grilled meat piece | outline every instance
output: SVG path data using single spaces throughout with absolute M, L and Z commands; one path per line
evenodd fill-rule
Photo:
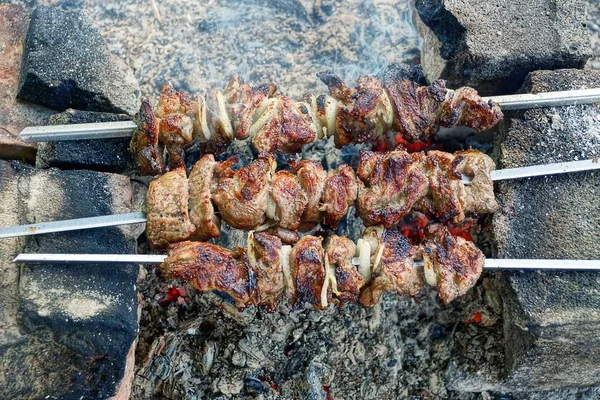
M 357 251 L 355 243 L 348 238 L 342 236 L 332 235 L 328 240 L 325 249 L 329 266 L 334 267 L 335 281 L 335 285 L 332 286 L 332 290 L 336 297 L 343 301 L 356 302 L 361 289 L 364 285 L 365 281 L 357 269 L 352 263 L 352 260 Z
M 373 278 L 366 286 L 362 292 L 359 299 L 360 304 L 367 307 L 371 307 L 378 302 L 385 291 L 394 291 L 398 294 L 407 294 L 413 296 L 417 294 L 423 286 L 423 282 L 420 271 L 415 265 L 415 259 L 419 257 L 421 253 L 421 247 L 410 244 L 407 238 L 397 231 L 385 231 L 380 242 L 380 247 L 377 251 L 373 266 Z
M 308 144 L 312 143 L 317 139 L 318 135 L 314 128 L 314 122 L 306 105 L 300 102 L 296 102 L 288 97 L 279 95 L 278 98 L 281 104 L 281 128 L 278 149 L 286 153 L 296 153 L 301 152 L 303 147 Z
M 410 211 L 414 203 L 427 193 L 429 180 L 418 163 L 413 163 L 412 156 L 403 151 L 397 150 L 383 154 L 367 151 L 361 153 L 357 173 L 358 179 L 358 193 L 357 210 L 358 214 L 366 225 L 382 224 L 387 228 L 391 227 Z
M 285 289 L 283 270 L 281 264 L 281 253 L 282 243 L 280 239 L 274 236 L 260 232 L 256 233 L 250 232 L 248 236 L 248 249 L 247 253 L 250 267 L 253 273 L 255 285 L 252 289 L 252 296 L 256 304 L 262 306 L 269 311 L 273 311 Z
M 171 246 L 166 260 L 162 263 L 160 268 L 168 278 L 185 280 L 201 291 L 217 290 L 228 293 L 234 300 L 237 307 L 243 307 L 251 303 L 249 276 L 249 262 L 247 256 L 241 252 L 228 250 L 210 243 L 185 241 Z
M 307 160 L 302 160 L 298 161 L 293 161 L 289 162 L 292 169 L 295 172 L 299 182 L 307 197 L 307 204 L 302 215 L 302 222 L 307 225 L 308 229 L 321 221 L 320 212 L 319 208 L 324 188 L 325 181 L 327 174 L 320 162 Z
M 287 171 L 279 171 L 274 174 L 269 195 L 269 200 L 272 204 L 272 207 L 267 207 L 267 216 L 277 222 L 277 225 L 285 229 L 296 230 L 300 225 L 300 219 L 308 202 L 307 197 L 296 176 Z
M 477 281 L 481 275 L 484 263 L 484 256 L 474 243 L 466 240 L 464 238 L 451 235 L 447 228 L 443 226 L 436 226 L 434 232 L 430 232 L 430 238 L 424 242 L 423 257 L 425 278 L 430 285 L 436 285 L 441 299 L 446 304 L 458 297 L 464 295 Z
M 240 139 L 244 139 L 248 136 L 250 128 L 259 117 L 266 106 L 268 98 L 271 98 L 275 93 L 277 89 L 274 84 L 270 84 L 253 87 L 243 82 L 239 76 L 233 76 L 224 92 L 228 113 L 231 117 L 233 130 L 236 138 Z
M 162 155 L 162 148 L 159 149 L 159 121 L 156 117 L 148 100 L 146 99 L 142 101 L 141 107 L 137 115 L 135 120 L 138 126 L 138 128 L 133 135 L 130 145 L 130 150 L 132 153 L 140 174 L 153 176 L 164 173 L 164 161 Z
M 436 80 L 429 86 L 420 86 L 414 81 L 407 79 L 388 81 L 385 86 L 394 105 L 395 118 L 393 126 L 394 130 L 400 134 L 405 141 L 426 141 L 436 133 L 439 127 L 465 126 L 480 131 L 488 129 L 496 124 L 502 119 L 503 115 L 498 105 L 483 100 L 474 89 L 466 87 L 455 90 L 447 89 L 444 80 Z
M 171 84 L 167 82 L 161 87 L 161 94 L 156 109 L 156 114 L 159 118 L 163 118 L 171 114 L 182 114 L 187 116 L 191 119 L 195 119 L 197 115 L 199 106 L 198 100 L 185 92 L 175 90 Z M 196 130 L 199 126 L 195 125 L 193 130 Z
M 165 145 L 169 156 L 169 168 L 174 169 L 185 165 L 185 148 L 193 141 L 193 131 L 199 129 L 199 122 L 197 118 L 199 104 L 196 100 L 183 91 L 176 91 L 169 82 L 162 86 L 162 91 L 156 111 L 156 115 L 160 118 L 160 129 L 159 140 L 161 144 Z
M 490 157 L 478 151 L 472 150 L 455 152 L 455 171 L 462 177 L 466 177 L 471 179 L 470 183 L 464 186 L 465 195 L 464 204 L 464 214 L 494 213 L 499 207 L 496 201 L 491 173 L 495 169 L 495 165 Z
M 320 211 L 322 211 L 324 215 L 323 219 L 325 224 L 335 229 L 339 223 L 346 215 L 350 206 L 353 205 L 357 197 L 357 186 L 355 173 L 351 167 L 343 163 L 341 166 L 334 170 L 329 172 L 324 184 L 323 193 L 321 199 Z
M 415 141 L 426 141 L 436 133 L 438 129 L 437 123 L 440 106 L 444 102 L 447 91 L 444 81 L 440 80 L 436 80 L 429 86 L 421 86 L 411 80 L 406 79 L 387 83 L 386 88 L 392 101 L 395 115 L 393 126 L 394 131 L 399 133 L 403 139 L 410 142 Z
M 265 216 L 272 178 L 276 168 L 276 163 L 274 157 L 268 154 L 260 154 L 256 160 L 235 172 L 231 178 L 221 179 L 216 190 L 213 194 L 213 200 L 217 205 L 222 218 L 230 225 L 235 228 L 248 230 L 256 228 L 265 221 Z
M 379 78 L 367 76 L 362 76 L 358 80 L 356 89 L 348 88 L 337 75 L 330 71 L 316 74 L 329 88 L 331 96 L 338 100 L 335 121 L 335 132 L 334 139 L 337 147 L 355 143 L 369 142 L 377 146 L 383 141 L 384 135 L 393 122 L 394 113 L 391 101 Z
M 170 243 L 178 242 L 186 240 L 194 234 L 196 228 L 190 220 L 188 213 L 188 201 L 189 197 L 187 177 L 184 168 L 179 168 L 163 175 L 150 183 L 146 197 L 145 211 L 147 220 L 146 227 L 148 239 L 152 247 L 159 248 L 165 247 Z
M 290 259 L 291 272 L 294 284 L 294 292 L 293 304 L 302 306 L 306 301 L 318 309 L 326 308 L 331 299 L 331 291 L 329 290 L 324 261 L 324 251 L 321 243 L 323 238 L 308 235 L 301 238 L 292 249 Z
M 465 186 L 462 181 L 460 175 L 456 174 L 453 162 L 455 158 L 454 154 L 438 151 L 430 151 L 426 153 L 415 153 L 411 154 L 416 163 L 421 165 L 425 174 L 429 178 L 429 183 L 427 193 L 415 203 L 413 209 L 431 217 L 444 221 L 454 218 L 458 220 L 464 219 L 463 207 L 465 202 Z
M 297 230 L 291 230 L 287 229 L 276 226 L 271 226 L 261 232 L 263 232 L 278 238 L 284 243 L 288 245 L 292 245 L 299 240 L 299 235 Z
M 296 153 L 301 151 L 304 146 L 315 141 L 318 133 L 315 129 L 314 121 L 311 114 L 305 104 L 301 102 L 294 102 L 290 98 L 280 95 L 268 99 L 262 114 L 248 130 L 253 145 L 258 152 L 282 153 Z
M 504 117 L 499 106 L 491 101 L 486 102 L 480 97 L 475 89 L 468 87 L 462 87 L 455 90 L 447 90 L 444 102 L 441 104 L 437 119 L 439 126 L 448 128 L 456 126 L 463 126 L 474 129 L 479 132 L 490 128 L 498 123 Z M 444 82 L 440 81 L 444 86 Z
M 209 239 L 218 237 L 220 233 L 220 220 L 215 214 L 214 207 L 211 198 L 212 188 L 215 172 L 216 162 L 213 155 L 207 154 L 202 157 L 193 167 L 189 177 L 189 189 L 190 197 L 189 201 L 190 219 L 196 228 L 194 239 L 205 241 Z
M 183 114 L 170 114 L 160 120 L 160 132 L 159 141 L 166 147 L 169 157 L 169 169 L 173 169 L 181 167 L 185 167 L 185 146 L 192 142 L 193 122 L 189 117 Z

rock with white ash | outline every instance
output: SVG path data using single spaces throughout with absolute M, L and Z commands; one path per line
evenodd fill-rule
M 451 88 L 466 85 L 474 87 L 483 95 L 495 95 L 513 93 L 521 86 L 528 72 L 537 70 L 567 68 L 582 68 L 592 55 L 589 35 L 585 26 L 585 2 L 581 0 L 542 0 L 522 1 L 504 0 L 490 1 L 468 0 L 417 0 L 416 5 L 418 13 L 415 22 L 423 38 L 422 63 L 428 79 L 446 78 Z
M 59 398 L 107 398 L 113 396 L 126 396 L 133 366 L 134 342 L 138 332 L 136 281 L 139 268 L 135 265 L 81 264 L 37 264 L 17 265 L 9 261 L 19 252 L 70 253 L 135 253 L 136 243 L 130 228 L 111 227 L 84 231 L 49 234 L 1 242 L 1 274 L 4 282 L 0 288 L 0 344 L 0 398 L 37 398 L 48 396 Z M 128 212 L 132 211 L 132 192 L 129 178 L 119 175 L 85 171 L 35 170 L 17 163 L 0 162 L 2 226 Z
M 61 111 L 70 108 L 85 110 L 135 114 L 139 105 L 139 86 L 130 69 L 119 59 L 109 51 L 104 40 L 86 13 L 81 10 L 64 11 L 59 8 L 38 6 L 32 13 L 23 53 L 18 94 L 19 99 L 43 105 Z
M 470 391 L 492 390 L 513 391 L 527 391 L 595 385 L 600 384 L 600 295 L 597 289 L 600 284 L 600 275 L 596 272 L 521 271 L 501 273 L 498 279 L 503 305 L 505 352 L 504 368 L 496 378 L 466 371 L 465 366 L 451 365 L 448 381 L 452 389 Z M 493 217 L 492 238 L 496 258 L 581 259 L 600 259 L 600 172 L 583 172 L 569 174 L 501 182 L 497 186 L 497 197 L 502 207 Z M 548 163 L 597 158 L 600 154 L 600 104 L 536 109 L 508 113 L 497 137 L 498 164 L 501 169 Z M 550 91 L 600 87 L 600 73 L 594 71 L 558 70 L 554 71 L 537 71 L 529 74 L 521 91 L 536 93 Z

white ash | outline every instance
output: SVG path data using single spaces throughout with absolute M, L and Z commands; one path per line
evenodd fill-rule
M 283 0 L 276 2 L 254 1 L 151 1 L 141 2 L 134 0 L 99 2 L 90 0 L 62 3 L 63 7 L 76 6 L 85 8 L 97 24 L 111 51 L 121 57 L 133 69 L 144 96 L 156 100 L 161 84 L 169 80 L 177 87 L 199 93 L 214 88 L 222 88 L 233 74 L 238 74 L 254 83 L 274 82 L 288 96 L 299 97 L 310 91 L 322 91 L 326 89 L 315 76 L 317 71 L 333 68 L 345 79 L 351 82 L 361 74 L 376 73 L 391 62 L 414 61 L 418 58 L 419 39 L 412 23 L 412 11 L 409 0 L 349 0 L 337 1 Z M 43 0 L 36 3 L 49 4 L 60 4 L 52 0 Z M 295 13 L 288 12 L 294 6 Z

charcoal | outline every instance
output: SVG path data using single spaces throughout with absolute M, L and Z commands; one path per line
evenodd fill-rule
M 547 390 L 564 387 L 579 387 L 600 384 L 600 294 L 598 290 L 600 275 L 596 272 L 521 271 L 498 274 L 497 281 L 503 303 L 505 354 L 504 377 L 496 382 L 484 382 L 483 377 L 454 371 L 451 387 L 458 390 L 483 390 L 522 391 Z M 497 258 L 579 259 L 600 259 L 600 172 L 582 172 L 570 174 L 501 182 L 497 186 L 497 197 L 503 208 L 493 216 L 492 240 Z M 509 113 L 497 139 L 496 149 L 499 154 L 499 167 L 503 168 L 593 158 L 600 156 L 600 107 L 596 104 L 546 108 Z M 523 87 L 522 92 L 539 92 L 600 87 L 600 73 L 595 71 L 558 70 L 554 71 L 539 71 L 529 74 Z
M 63 169 L 88 169 L 109 172 L 125 172 L 133 169 L 133 161 L 129 149 L 130 137 L 114 138 L 86 140 L 48 142 L 39 142 L 36 160 L 36 167 L 41 168 L 57 167 Z M 53 115 L 48 122 L 52 125 L 122 121 L 130 119 L 127 115 L 75 110 L 70 109 L 62 113 Z
M 139 104 L 139 87 L 131 70 L 120 60 L 109 51 L 104 40 L 86 13 L 80 10 L 64 11 L 60 9 L 38 6 L 32 13 L 24 49 L 18 93 L 18 98 L 49 107 L 61 111 L 70 108 L 85 110 L 133 114 L 137 111 Z
M 11 300 L 3 308 L 1 325 L 9 328 L 1 331 L 0 376 L 5 377 L 0 388 L 0 398 L 38 398 L 49 396 L 56 398 L 108 398 L 125 389 L 126 383 L 121 387 L 125 375 L 133 366 L 132 347 L 138 331 L 136 282 L 138 271 L 137 265 L 127 264 L 115 265 L 94 263 L 86 264 L 33 264 L 19 265 L 2 261 L 2 276 L 10 278 L 0 287 L 0 298 Z M 1 179 L 5 185 L 2 193 L 2 224 L 26 223 L 130 212 L 132 193 L 129 180 L 126 176 L 87 171 L 36 170 L 14 163 L 0 162 Z M 1 247 L 2 260 L 11 260 L 18 252 L 75 253 L 134 253 L 137 246 L 130 229 L 125 227 L 110 227 L 100 229 L 39 235 L 20 239 Z
M 451 87 L 467 85 L 474 87 L 483 95 L 495 95 L 513 93 L 518 90 L 528 72 L 538 70 L 550 70 L 564 68 L 582 68 L 592 54 L 589 36 L 585 26 L 585 2 L 581 0 L 568 1 L 560 0 L 539 0 L 516 2 L 509 0 L 489 1 L 467 0 L 417 0 L 416 5 L 419 17 L 415 22 L 424 40 L 421 62 L 429 79 L 445 78 Z

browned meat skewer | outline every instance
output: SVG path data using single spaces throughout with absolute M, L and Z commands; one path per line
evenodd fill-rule
M 415 296 L 423 287 L 425 281 L 438 287 L 440 299 L 446 304 L 464 293 L 475 284 L 481 273 L 484 261 L 482 253 L 470 242 L 452 236 L 444 226 L 438 226 L 422 244 L 413 244 L 399 232 L 387 230 L 380 226 L 368 228 L 356 245 L 346 237 L 332 236 L 323 247 L 321 237 L 305 236 L 293 246 L 285 245 L 276 237 L 263 232 L 249 232 L 248 248 L 232 251 L 204 242 L 182 242 L 172 246 L 161 268 L 167 277 L 187 281 L 200 290 L 216 290 L 228 293 L 239 308 L 254 304 L 271 312 L 284 297 L 289 298 L 294 306 L 300 307 L 307 303 L 318 309 L 327 308 L 333 301 L 354 302 L 369 307 L 377 303 L 385 290 Z M 421 267 L 415 262 L 422 257 L 425 263 L 425 280 Z
M 399 149 L 386 153 L 363 152 L 360 157 L 357 175 L 347 164 L 327 173 L 319 163 L 304 160 L 290 163 L 295 175 L 288 171 L 277 171 L 273 155 L 263 153 L 254 161 L 236 171 L 231 170 L 232 159 L 217 164 L 212 155 L 205 155 L 193 168 L 189 179 L 190 219 L 184 213 L 180 217 L 182 224 L 194 223 L 196 230 L 186 230 L 176 236 L 162 227 L 171 221 L 171 212 L 160 213 L 160 209 L 176 199 L 177 204 L 187 204 L 188 186 L 177 184 L 172 175 L 185 179 L 180 169 L 169 172 L 152 182 L 147 197 L 147 209 L 157 211 L 148 214 L 148 237 L 153 245 L 165 245 L 174 239 L 178 241 L 190 238 L 205 240 L 218 236 L 220 224 L 216 209 L 227 224 L 238 229 L 257 230 L 274 229 L 287 244 L 297 241 L 296 229 L 309 230 L 319 223 L 335 228 L 348 212 L 350 206 L 355 205 L 359 216 L 367 226 L 381 224 L 387 228 L 396 224 L 411 211 L 417 211 L 435 220 L 459 222 L 469 215 L 493 212 L 497 208 L 490 173 L 495 165 L 489 157 L 479 152 L 471 150 L 451 154 L 438 151 L 423 152 L 410 154 Z M 472 179 L 468 186 L 462 180 L 464 176 Z
M 212 90 L 204 97 L 194 97 L 182 92 L 175 91 L 171 85 L 165 84 L 155 113 L 146 100 L 143 104 L 138 118 L 139 128 L 132 138 L 131 147 L 142 174 L 155 175 L 165 172 L 162 154 L 165 147 L 169 157 L 169 168 L 173 169 L 182 165 L 185 148 L 195 140 L 203 144 L 207 152 L 219 153 L 233 140 L 249 139 L 257 152 L 282 153 L 298 153 L 306 145 L 325 137 L 333 136 L 337 147 L 353 143 L 369 142 L 380 148 L 388 144 L 390 131 L 409 142 L 429 140 L 440 127 L 466 126 L 481 131 L 494 126 L 503 116 L 497 105 L 483 101 L 474 89 L 466 87 L 455 90 L 447 89 L 443 80 L 438 80 L 427 86 L 420 86 L 407 71 L 399 67 L 400 73 L 388 74 L 384 79 L 366 76 L 359 78 L 356 89 L 348 87 L 331 71 L 316 74 L 329 88 L 330 95 L 306 96 L 302 101 L 295 101 L 285 96 L 275 94 L 276 88 L 273 84 L 252 87 L 235 76 L 224 91 Z

